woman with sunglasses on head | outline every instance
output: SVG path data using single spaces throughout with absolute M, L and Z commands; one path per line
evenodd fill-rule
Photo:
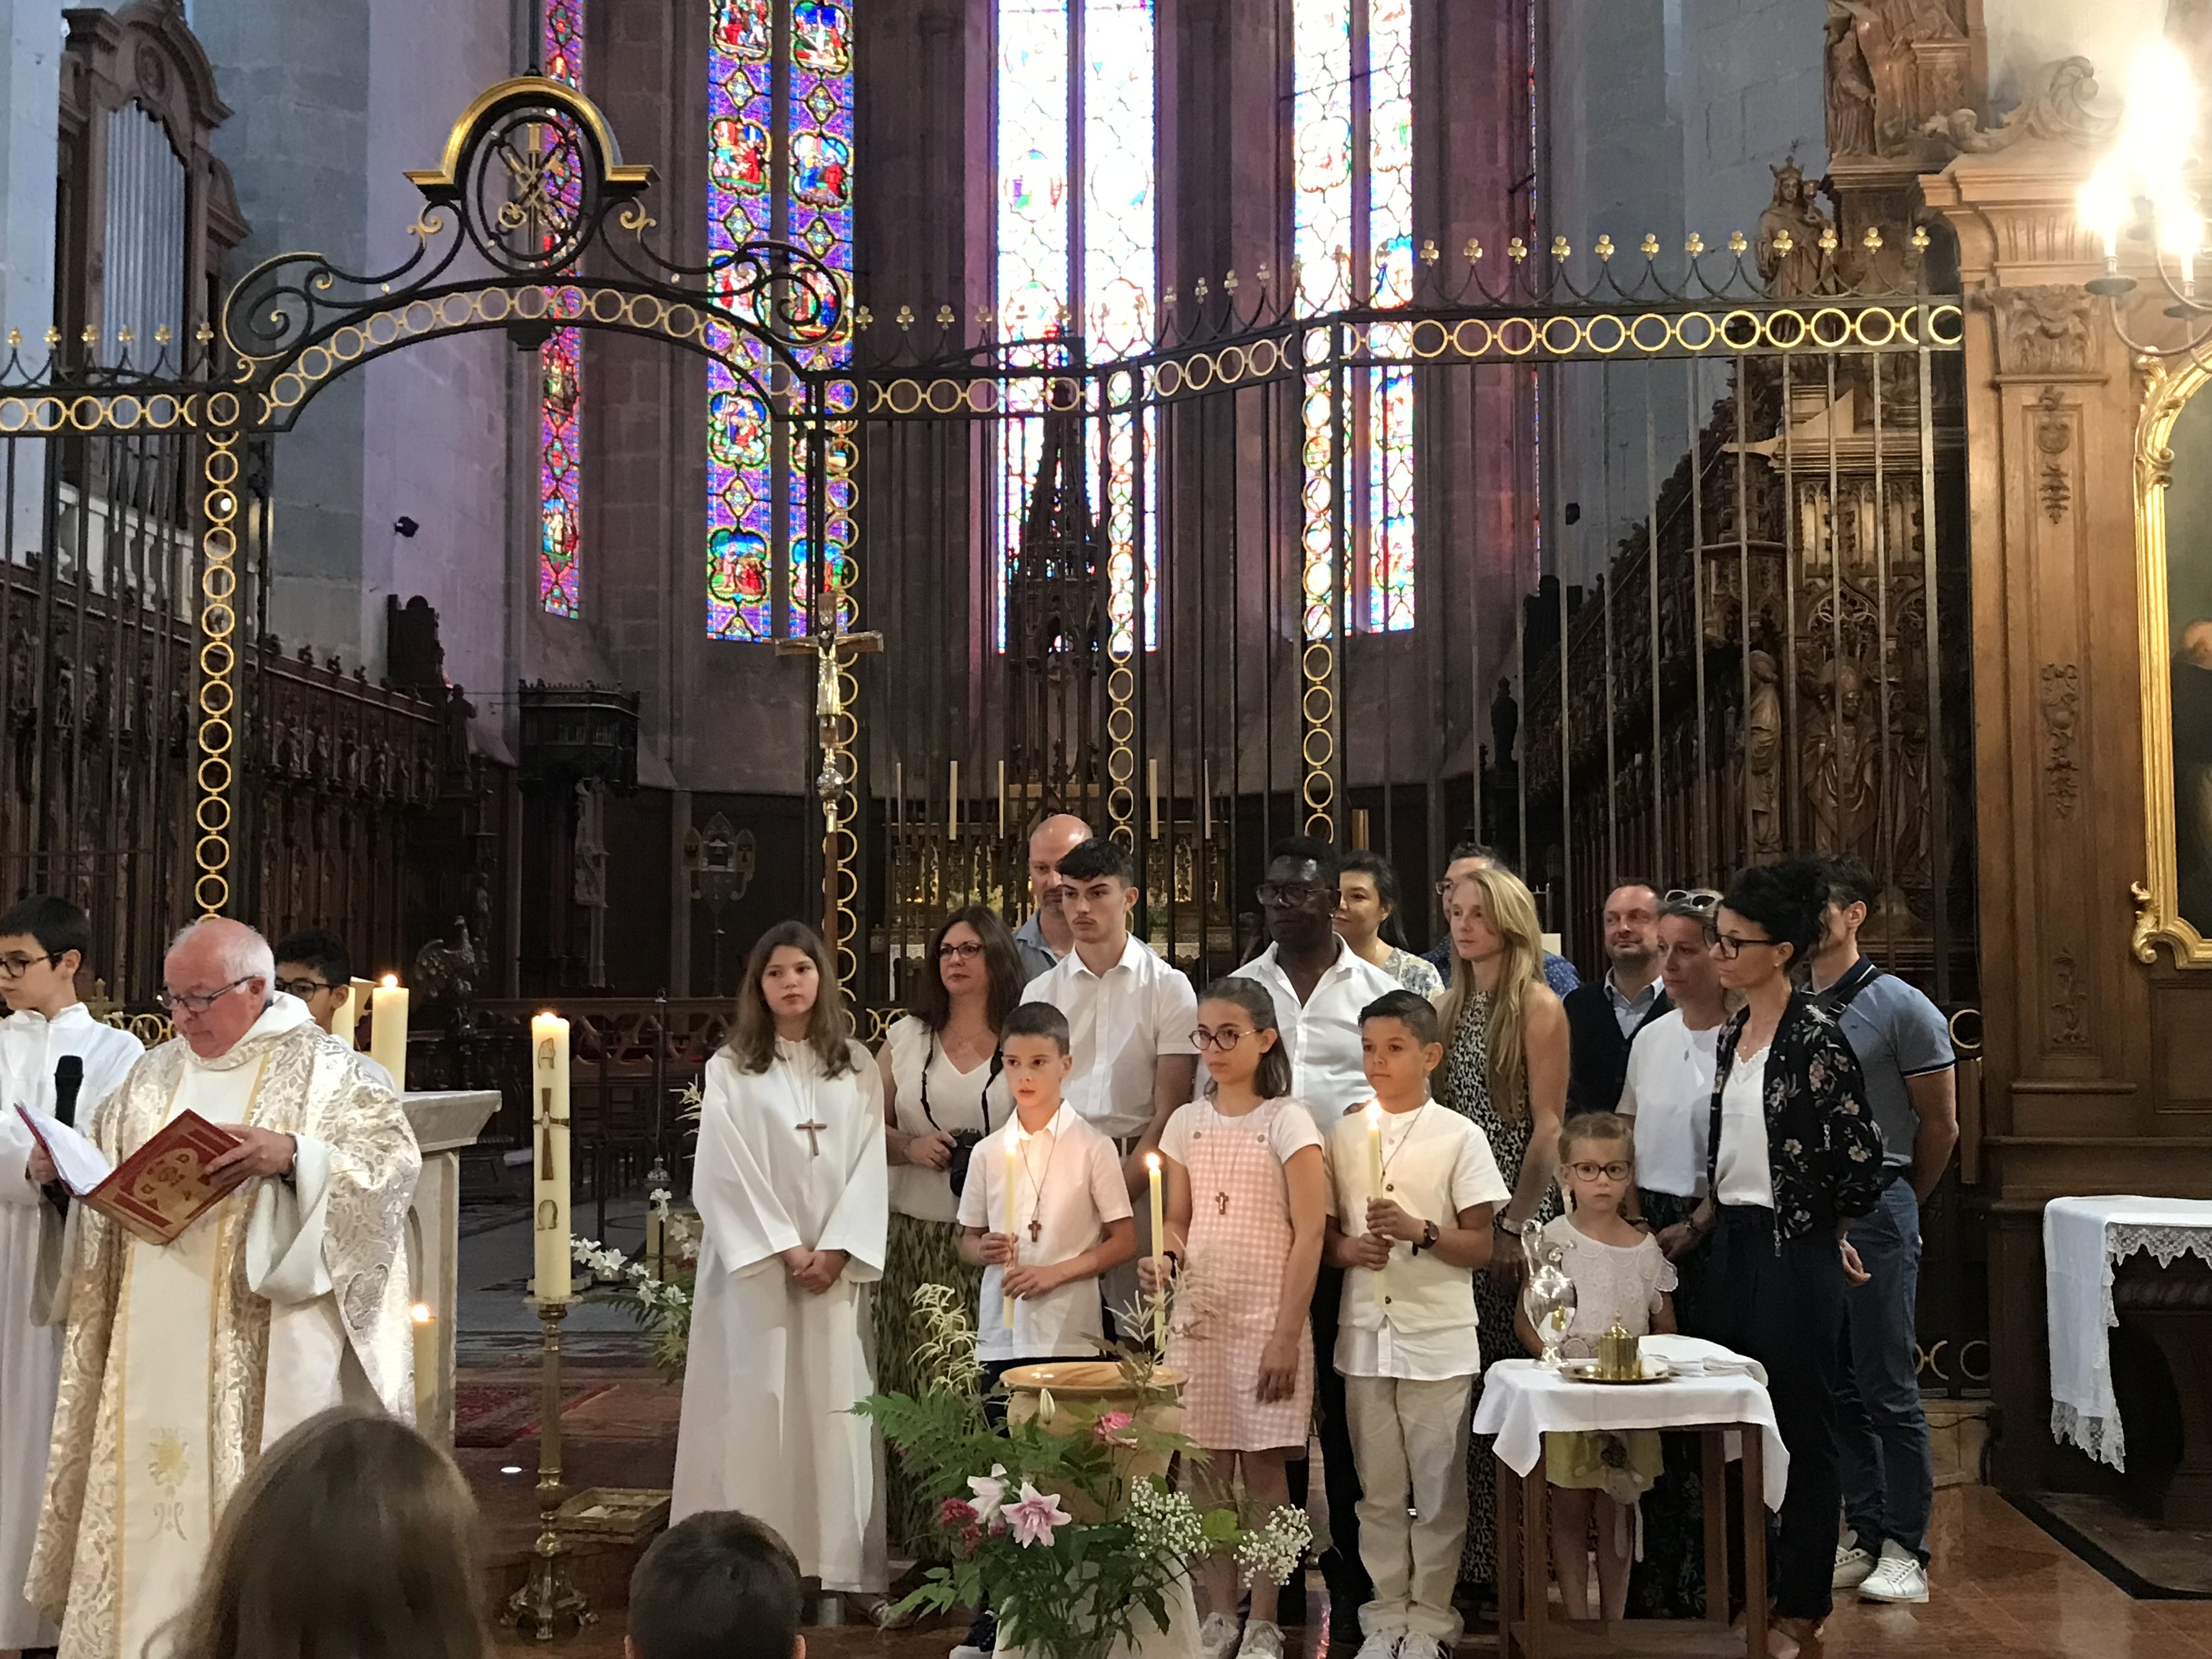
M 1480 864 L 1455 881 L 1445 902 L 1454 951 L 1451 979 L 1436 1000 L 1447 1049 L 1436 1098 L 1481 1127 L 1513 1198 L 1498 1213 L 1489 1268 L 1474 1280 L 1483 1364 L 1520 1356 L 1515 1327 L 1521 1260 L 1518 1230 L 1525 1221 L 1547 1222 L 1559 1212 L 1556 1172 L 1569 1067 L 1567 1022 L 1561 999 L 1543 982 L 1540 926 L 1533 896 L 1519 878 L 1496 864 Z M 1469 1458 L 1469 1519 L 1460 1573 L 1462 1587 L 1494 1591 L 1497 1533 L 1492 1437 L 1477 1436 Z
M 1706 1158 L 1707 1194 L 1691 1220 L 1692 1235 L 1705 1243 L 1703 1334 L 1761 1363 L 1790 1465 L 1771 1575 L 1778 1659 L 1820 1652 L 1819 1626 L 1832 1607 L 1831 1582 L 1841 1498 L 1831 1369 L 1836 1364 L 1846 1281 L 1864 1278 L 1844 1235 L 1850 1220 L 1875 1206 L 1882 1182 L 1882 1147 L 1855 1054 L 1831 1017 L 1791 984 L 1790 971 L 1822 938 L 1827 885 L 1808 862 L 1747 868 L 1735 878 L 1717 913 L 1715 951 L 1722 985 L 1745 1001 L 1718 1038 Z
M 877 1060 L 884 1091 L 890 1209 L 885 1268 L 872 1308 L 881 1386 L 885 1392 L 926 1393 L 929 1381 L 915 1368 L 914 1356 L 927 1338 L 915 1324 L 913 1293 L 926 1283 L 951 1285 L 971 1310 L 976 1306 L 982 1270 L 961 1261 L 957 1209 L 969 1153 L 984 1134 L 1003 1123 L 1011 1107 L 998 1063 L 999 1029 L 1020 999 L 1026 977 L 1012 934 L 995 911 L 979 904 L 954 911 L 941 922 L 927 946 L 908 1013 L 889 1027 Z M 894 1457 L 888 1470 L 888 1533 L 893 1552 L 919 1556 L 933 1535 L 933 1508 Z
M 1720 894 L 1706 890 L 1674 890 L 1661 902 L 1658 925 L 1660 977 L 1672 1008 L 1638 1032 L 1631 1048 L 1618 1114 L 1633 1123 L 1636 1182 L 1634 1209 L 1679 1275 L 1673 1304 L 1678 1328 L 1687 1334 L 1705 1335 L 1698 1298 L 1705 1254 L 1692 1234 L 1690 1221 L 1705 1194 L 1706 1156 L 1717 1044 L 1731 1008 L 1712 947 Z M 1694 1433 L 1662 1435 L 1662 1473 L 1642 1499 L 1645 1544 L 1629 1576 L 1629 1610 L 1642 1619 L 1705 1617 L 1700 1445 Z

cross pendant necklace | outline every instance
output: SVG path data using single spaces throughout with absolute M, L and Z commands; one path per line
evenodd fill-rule
M 1034 1213 L 1026 1229 L 1033 1243 L 1040 1240 L 1042 1233 L 1042 1222 Z
M 1230 1200 L 1226 1191 L 1220 1191 L 1215 1196 L 1218 1215 L 1225 1217 L 1228 1212 Z
M 827 1124 L 811 1121 L 797 1123 L 794 1130 L 805 1133 L 809 1136 L 811 1155 L 818 1158 L 820 1152 L 818 1136 L 820 1133 L 831 1127 Z

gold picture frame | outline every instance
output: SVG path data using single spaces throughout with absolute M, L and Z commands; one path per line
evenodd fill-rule
M 2212 380 L 2212 362 L 2194 356 L 2180 365 L 2150 364 L 2135 451 L 2140 663 L 2147 837 L 2147 876 L 2133 888 L 2136 913 L 2131 946 L 2139 962 L 2154 963 L 2158 945 L 2166 945 L 2177 968 L 2212 968 L 2212 398 L 2197 398 Z M 2194 462 L 2183 474 L 2184 510 L 2203 532 L 2177 566 L 2168 520 L 2175 504 L 2177 447 L 2186 449 Z M 2176 621 L 2176 586 L 2184 586 L 2187 619 Z M 2177 747 L 2177 713 L 2185 726 Z

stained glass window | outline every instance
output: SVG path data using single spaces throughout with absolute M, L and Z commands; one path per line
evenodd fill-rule
M 1298 303 L 1309 313 L 1407 304 L 1413 298 L 1411 0 L 1293 0 L 1293 244 Z M 1380 631 L 1411 628 L 1414 618 L 1414 387 L 1410 368 L 1371 367 L 1351 378 L 1346 407 L 1339 411 L 1326 371 L 1308 374 L 1302 402 L 1303 477 L 1301 540 L 1305 634 L 1312 639 L 1332 635 L 1340 612 L 1352 626 Z M 1367 326 L 1364 346 L 1374 356 L 1403 356 L 1411 346 L 1405 326 L 1384 323 Z M 1353 592 L 1336 594 L 1335 551 L 1340 538 L 1352 552 Z M 1329 335 L 1318 331 L 1307 337 L 1313 357 L 1327 352 Z M 1340 501 L 1351 522 L 1337 523 Z M 1364 27 L 1353 28 L 1357 7 Z
M 1156 26 L 1152 0 L 998 0 L 997 255 L 998 329 L 1011 367 L 1041 367 L 1078 360 L 1095 364 L 1146 350 L 1154 340 L 1158 255 L 1156 187 Z M 1136 638 L 1136 568 L 1140 546 L 1146 564 L 1144 637 L 1154 637 L 1156 554 L 1153 425 L 1149 414 L 1110 416 L 1086 422 L 1086 498 L 1096 501 L 1109 568 L 1110 647 L 1128 651 Z M 1003 575 L 1014 563 L 1045 442 L 1041 418 L 1003 422 L 997 507 L 1000 560 L 1000 641 L 1006 642 Z M 1043 409 L 1041 385 L 1015 379 L 1006 385 L 1006 407 L 1017 412 Z M 1084 169 L 1079 191 L 1070 175 L 1079 134 Z
M 580 425 L 583 384 L 580 330 L 557 329 L 541 347 L 540 547 L 538 580 L 542 608 L 549 613 L 572 618 L 580 614 L 578 560 L 580 541 Z M 546 76 L 572 87 L 581 87 L 583 0 L 547 0 L 544 9 L 542 52 Z M 557 161 L 552 188 L 562 207 L 574 211 L 581 182 Z
M 852 8 L 848 0 L 714 0 L 709 47 L 708 252 L 711 259 L 770 236 L 804 246 L 848 282 L 852 268 L 853 83 Z M 805 633 L 810 612 L 805 587 L 811 550 L 804 428 L 793 428 L 789 453 L 777 454 L 767 404 L 766 360 L 752 348 L 748 372 L 711 362 L 708 375 L 708 627 L 712 638 L 766 641 L 775 634 L 775 548 L 787 549 L 788 631 Z M 828 436 L 829 484 L 823 508 L 829 585 L 842 586 L 854 533 L 850 428 L 834 422 Z M 811 366 L 829 368 L 847 360 L 850 332 L 815 348 Z

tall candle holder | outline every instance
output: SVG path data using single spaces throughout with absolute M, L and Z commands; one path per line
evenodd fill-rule
M 568 1302 L 539 1300 L 536 1305 L 542 1325 L 543 1407 L 538 1476 L 536 1490 L 542 1526 L 524 1583 L 507 1600 L 500 1622 L 542 1643 L 552 1641 L 562 1619 L 573 1619 L 580 1630 L 598 1620 L 584 1594 L 571 1579 L 562 1559 L 567 1550 L 556 1525 L 558 1510 L 568 1492 L 562 1478 L 562 1436 L 561 1414 L 560 1328 L 568 1310 Z

